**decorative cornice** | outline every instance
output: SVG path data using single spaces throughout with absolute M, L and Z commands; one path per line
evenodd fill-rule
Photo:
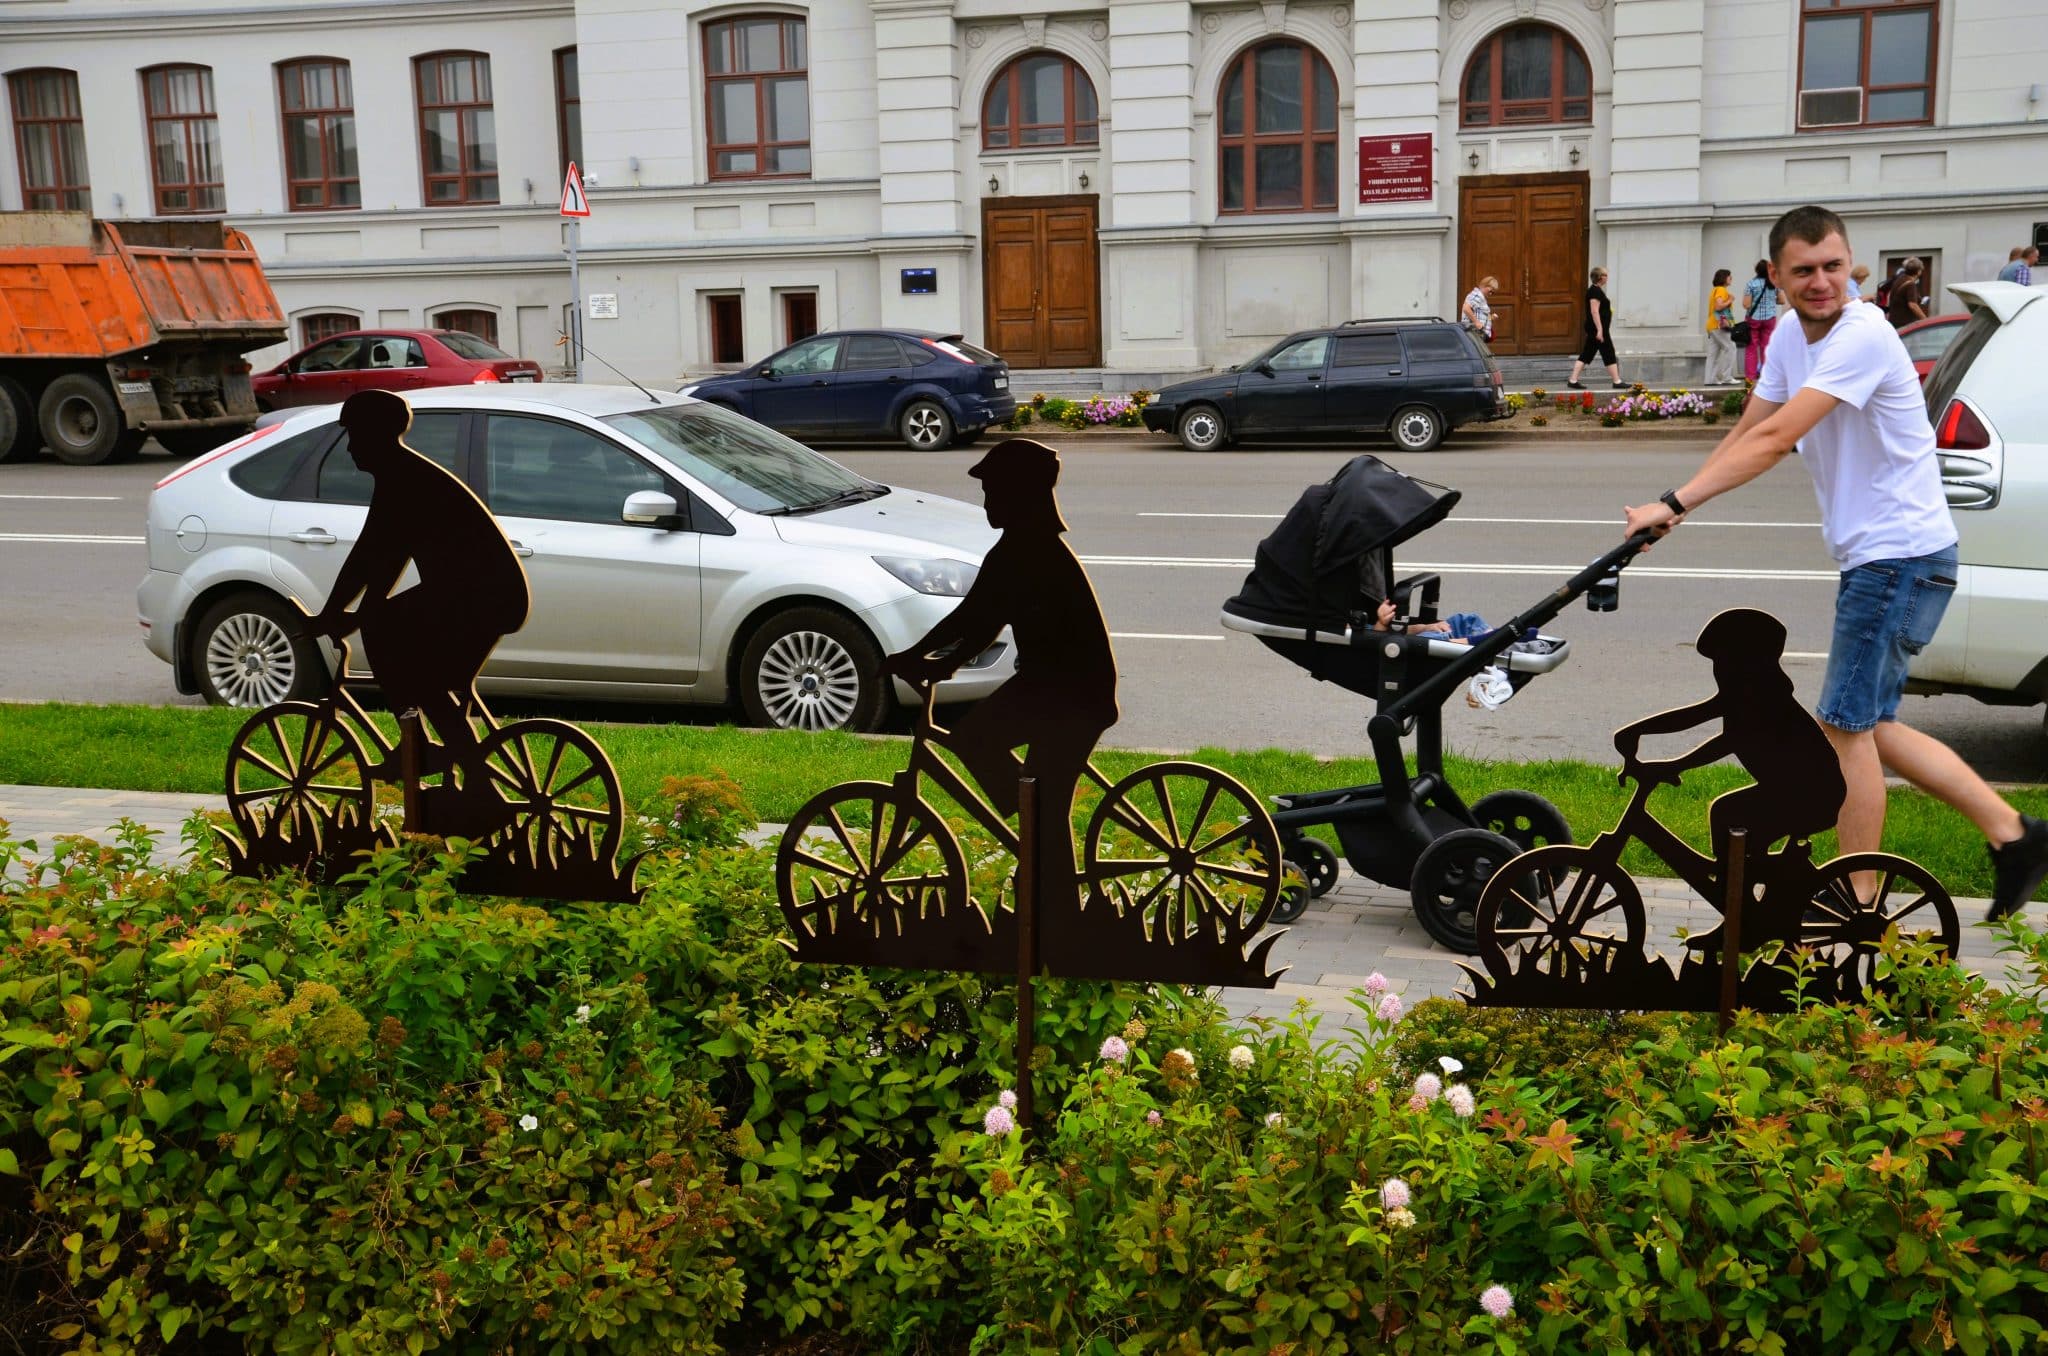
M 313 31 L 340 28 L 369 28 L 453 21 L 475 24 L 523 19 L 576 17 L 574 0 L 411 0 L 404 4 L 386 0 L 361 0 L 334 4 L 279 4 L 250 9 L 163 9 L 136 6 L 96 13 L 75 13 L 8 20 L 8 41 L 104 35 L 111 30 L 135 35 L 283 31 Z

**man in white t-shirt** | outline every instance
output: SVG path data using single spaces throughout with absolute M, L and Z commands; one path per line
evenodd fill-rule
M 1663 535 L 1701 504 L 1758 477 L 1796 449 L 1814 478 L 1826 544 L 1841 570 L 1835 624 L 1818 716 L 1840 758 L 1847 791 L 1837 827 L 1842 852 L 1875 851 L 1882 839 L 1887 768 L 1971 818 L 1990 843 L 1996 883 L 1990 916 L 1995 920 L 2020 910 L 2048 877 L 2048 823 L 2017 812 L 1944 744 L 1897 721 L 1908 663 L 1931 639 L 1957 583 L 1957 533 L 1945 499 L 1923 392 L 1904 346 L 1879 308 L 1849 304 L 1846 295 L 1852 260 L 1846 228 L 1835 212 L 1809 205 L 1784 214 L 1770 232 L 1771 275 L 1800 323 L 1776 327 L 1762 373 L 1745 414 L 1690 481 L 1647 505 L 1627 509 L 1626 535 L 1649 529 Z

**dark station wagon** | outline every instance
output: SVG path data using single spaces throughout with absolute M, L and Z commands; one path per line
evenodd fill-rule
M 1148 430 L 1172 432 L 1189 451 L 1214 451 L 1239 436 L 1386 431 L 1403 451 L 1424 452 L 1435 448 L 1449 431 L 1467 423 L 1507 417 L 1500 369 L 1482 340 L 1466 328 L 1437 319 L 1355 320 L 1289 335 L 1258 356 L 1225 371 L 1174 384 L 1161 391 L 1142 416 Z

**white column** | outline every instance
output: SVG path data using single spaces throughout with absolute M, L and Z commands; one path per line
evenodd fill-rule
M 1610 200 L 1615 205 L 1658 203 L 1692 204 L 1699 202 L 1705 0 L 1615 0 Z
M 955 28 L 950 0 L 873 0 L 876 60 L 877 130 L 880 152 L 881 231 L 885 235 L 955 232 L 961 229 L 961 188 L 956 162 L 958 81 L 955 70 Z
M 1446 314 L 1448 292 L 1440 278 L 1450 228 L 1449 203 L 1455 192 L 1454 145 L 1443 144 L 1439 126 L 1442 26 L 1439 0 L 1360 0 L 1353 26 L 1353 123 L 1356 138 L 1413 136 L 1438 138 L 1433 157 L 1433 194 L 1429 201 L 1348 205 L 1358 224 L 1350 229 L 1350 315 Z M 1357 140 L 1339 150 L 1353 162 L 1345 181 L 1356 185 Z
M 1188 0 L 1112 0 L 1109 9 L 1111 79 L 1109 97 L 1111 116 L 1110 153 L 1115 169 L 1108 224 L 1123 227 L 1191 224 L 1196 208 L 1193 109 L 1194 10 Z

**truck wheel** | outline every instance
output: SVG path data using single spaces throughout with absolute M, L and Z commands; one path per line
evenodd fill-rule
M 40 437 L 36 426 L 34 404 L 20 385 L 9 378 L 0 377 L 0 463 L 32 459 L 40 446 Z
M 143 440 L 124 428 L 119 404 L 103 381 L 84 373 L 68 373 L 53 380 L 43 393 L 38 412 L 42 439 L 60 460 L 70 465 L 95 465 L 132 456 Z

